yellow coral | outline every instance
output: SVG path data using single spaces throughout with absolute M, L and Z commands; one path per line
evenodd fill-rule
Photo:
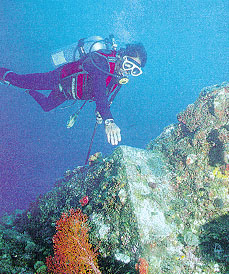
M 225 174 L 222 174 L 219 168 L 220 167 L 216 167 L 213 171 L 213 175 L 217 178 L 220 179 L 228 179 L 228 173 L 226 170 Z

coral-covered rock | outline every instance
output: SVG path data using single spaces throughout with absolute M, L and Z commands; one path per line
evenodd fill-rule
M 224 85 L 204 89 L 195 103 L 188 106 L 186 110 L 178 114 L 178 123 L 166 127 L 160 136 L 148 144 L 147 149 L 140 149 L 124 146 L 119 146 L 109 158 L 92 157 L 90 166 L 79 167 L 67 172 L 63 178 L 59 179 L 54 189 L 38 199 L 23 214 L 19 214 L 14 220 L 13 224 L 3 224 L 0 228 L 2 235 L 9 235 L 0 238 L 1 257 L 0 270 L 4 269 L 4 261 L 9 265 L 14 264 L 12 239 L 25 235 L 32 244 L 24 243 L 24 247 L 18 245 L 16 251 L 25 259 L 25 268 L 31 271 L 30 266 L 35 264 L 37 260 L 45 262 L 45 257 L 52 254 L 52 238 L 55 233 L 55 223 L 60 217 L 63 212 L 67 212 L 72 208 L 79 208 L 88 216 L 89 238 L 91 244 L 99 247 L 99 253 L 98 262 L 101 273 L 153 273 L 226 273 L 226 265 L 228 261 L 228 179 L 229 175 L 228 116 L 229 85 Z M 28 263 L 28 249 L 34 253 Z M 18 272 L 22 266 L 18 263 Z

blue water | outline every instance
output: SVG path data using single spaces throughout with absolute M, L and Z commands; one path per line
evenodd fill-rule
M 78 41 L 79 38 L 95 35 L 106 37 L 112 32 L 120 44 L 136 41 L 142 41 L 148 51 L 148 61 L 142 76 L 131 79 L 129 84 L 122 88 L 112 106 L 112 112 L 122 132 L 122 145 L 126 145 L 144 148 L 149 141 L 159 135 L 165 126 L 176 121 L 176 114 L 182 110 L 189 104 L 194 102 L 203 87 L 221 83 L 228 80 L 227 47 L 229 43 L 227 19 L 228 15 L 228 0 L 176 0 L 172 1 L 166 0 L 109 0 L 89 1 L 67 0 L 63 1 L 23 0 L 1 0 L 0 11 L 0 66 L 8 68 L 18 73 L 27 73 L 44 72 L 54 69 L 49 55 L 55 50 Z M 39 105 L 20 88 L 1 86 L 0 91 L 0 213 L 11 212 L 17 208 L 23 209 L 39 195 L 52 188 L 56 179 L 62 176 L 66 170 L 84 164 L 95 121 L 94 116 L 95 105 L 92 103 L 84 108 L 76 125 L 71 129 L 66 129 L 66 123 L 72 113 L 77 109 L 77 105 L 64 110 L 59 108 L 48 113 L 43 112 Z M 91 153 L 101 151 L 105 157 L 115 149 L 106 140 L 103 126 L 99 126 Z

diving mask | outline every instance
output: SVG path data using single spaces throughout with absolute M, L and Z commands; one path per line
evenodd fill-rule
M 133 59 L 133 58 L 126 56 L 123 57 L 124 62 L 122 64 L 122 68 L 124 72 L 128 72 L 129 73 L 133 76 L 138 76 L 142 74 L 142 71 L 140 67 L 140 64 Z

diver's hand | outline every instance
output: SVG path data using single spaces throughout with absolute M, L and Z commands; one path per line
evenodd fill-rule
M 113 119 L 106 119 L 105 122 L 105 130 L 107 137 L 108 143 L 111 143 L 113 145 L 117 145 L 121 140 L 120 128 L 115 124 Z
M 102 124 L 103 120 L 99 112 L 97 110 L 96 113 L 96 120 L 97 124 Z

